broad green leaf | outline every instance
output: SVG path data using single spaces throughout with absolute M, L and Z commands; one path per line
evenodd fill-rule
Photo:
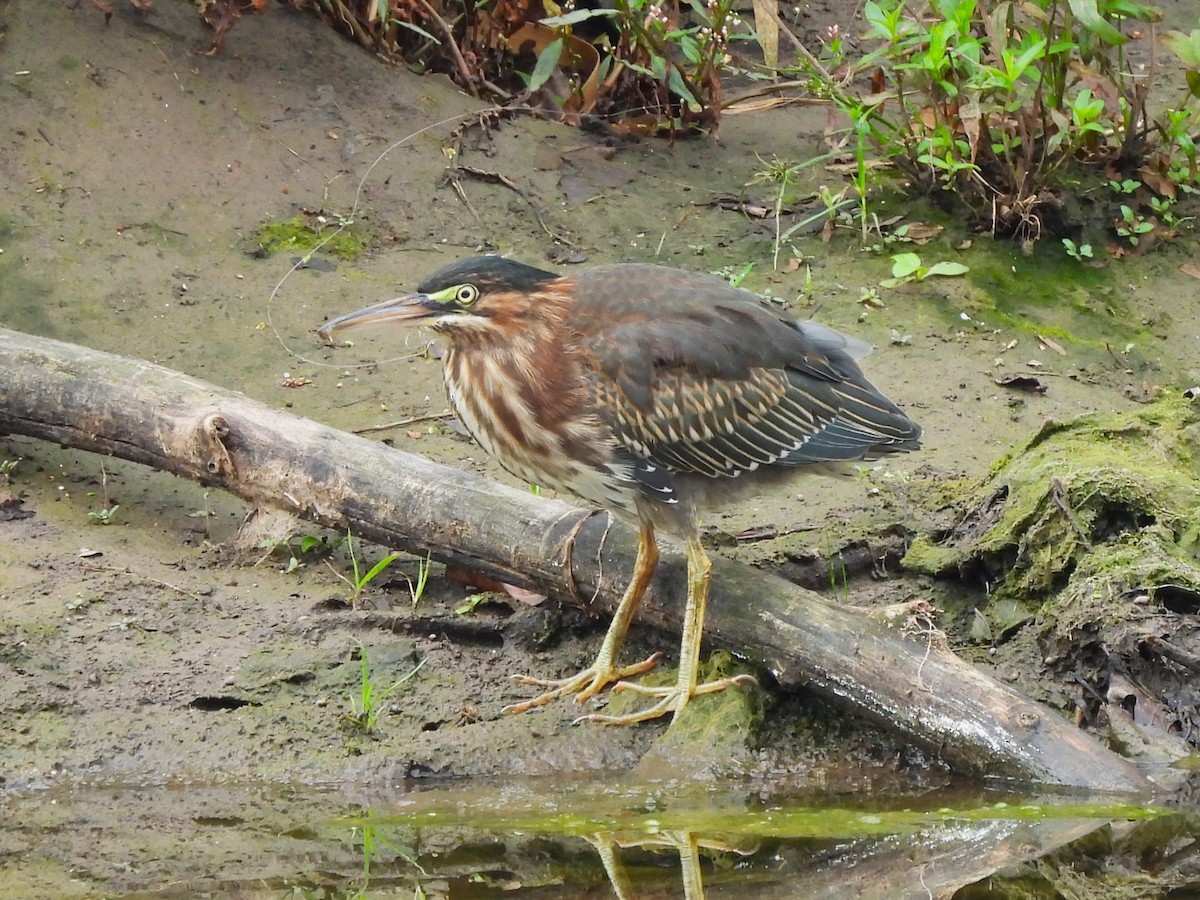
M 691 64 L 695 66 L 699 65 L 701 61 L 701 48 L 699 43 L 691 33 L 683 33 L 678 40 L 678 45 L 686 60 Z
M 534 91 L 543 86 L 553 75 L 558 68 L 564 45 L 564 38 L 560 36 L 546 46 L 539 55 L 528 85 L 529 90 Z
M 1128 40 L 1121 32 L 1101 15 L 1097 6 L 1097 0 L 1068 0 L 1069 5 L 1076 19 L 1086 30 L 1094 34 L 1104 42 L 1111 45 L 1122 45 Z
M 541 19 L 540 24 L 552 27 L 573 25 L 597 17 L 606 16 L 610 17 L 618 15 L 619 11 L 615 9 L 577 9 L 566 13 Z
M 666 78 L 667 74 L 667 63 L 664 57 L 657 55 L 652 55 L 650 60 L 653 77 L 660 82 Z
M 893 263 L 892 274 L 894 278 L 904 278 L 917 272 L 921 268 L 921 263 L 919 255 L 915 253 L 903 253 L 892 256 Z
M 1044 38 L 1039 38 L 1029 47 L 1025 49 L 1014 62 L 1009 73 L 1015 81 L 1035 59 L 1042 55 L 1047 43 Z
M 619 63 L 625 68 L 647 77 L 655 78 L 659 77 L 655 73 L 645 66 L 625 60 L 620 60 Z
M 1196 29 L 1189 34 L 1175 30 L 1171 30 L 1162 35 L 1162 42 L 1190 69 L 1200 68 L 1200 29 Z
M 698 112 L 702 110 L 702 106 L 689 89 L 681 76 L 677 67 L 671 66 L 668 77 L 668 86 L 671 92 L 682 98 L 693 112 Z
M 1157 8 L 1133 2 L 1129 0 L 1106 0 L 1105 11 L 1109 16 L 1134 20 L 1149 23 L 1154 23 L 1162 21 L 1165 15 L 1163 11 Z
M 933 276 L 943 276 L 950 277 L 962 275 L 969 271 L 969 267 L 961 263 L 944 261 L 933 264 L 926 273 L 926 277 Z

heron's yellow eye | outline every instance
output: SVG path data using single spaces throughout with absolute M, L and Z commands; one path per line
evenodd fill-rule
M 475 285 L 466 284 L 458 286 L 455 290 L 454 297 L 455 302 L 462 307 L 466 307 L 470 305 L 477 299 L 479 292 Z

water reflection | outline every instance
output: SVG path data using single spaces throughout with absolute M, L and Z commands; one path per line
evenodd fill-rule
M 659 852 L 665 849 L 677 851 L 680 867 L 680 883 L 685 900 L 699 900 L 704 897 L 703 876 L 700 861 L 700 849 L 751 856 L 759 847 L 757 840 L 752 847 L 744 849 L 714 838 L 703 838 L 690 831 L 662 832 L 654 837 L 624 837 L 612 834 L 600 833 L 583 838 L 596 849 L 614 894 L 617 900 L 636 900 L 637 895 L 634 889 L 634 880 L 618 855 L 617 849 L 635 848 Z
M 646 785 L 599 779 L 588 782 L 455 783 L 450 785 L 323 789 L 270 786 L 73 786 L 23 793 L 0 793 L 0 897 L 192 897 L 199 894 L 242 897 L 567 898 L 813 898 L 1000 897 L 1005 885 L 1020 883 L 1023 896 L 1063 896 L 1054 879 L 1093 879 L 1099 887 L 1109 866 L 1129 885 L 1187 888 L 1192 872 L 1200 872 L 1200 814 L 1069 795 L 1028 797 L 979 790 L 768 791 L 760 785 Z

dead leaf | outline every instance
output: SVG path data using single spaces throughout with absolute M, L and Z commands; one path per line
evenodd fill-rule
M 1137 724 L 1161 731 L 1178 732 L 1181 724 L 1179 718 L 1151 694 L 1130 679 L 1117 672 L 1111 676 L 1107 699 L 1109 703 L 1123 708 Z
M 1182 273 L 1194 278 L 1200 279 L 1200 268 L 1191 263 L 1184 263 L 1179 268 Z
M 502 583 L 501 588 L 511 597 L 521 603 L 530 606 L 540 606 L 548 599 L 547 595 L 528 589 L 505 583 Z
M 970 151 L 970 160 L 973 164 L 976 159 L 980 142 L 982 114 L 980 104 L 973 100 L 959 106 L 959 116 Z
M 997 385 L 1030 393 L 1043 394 L 1048 390 L 1048 385 L 1034 376 L 1019 374 L 1010 374 L 994 379 Z
M 775 108 L 798 104 L 797 98 L 787 97 L 756 97 L 734 101 L 722 109 L 722 115 L 732 115 L 748 113 L 759 113 Z
M 1176 198 L 1176 184 L 1174 180 L 1163 173 L 1148 166 L 1142 166 L 1137 173 L 1141 181 L 1160 196 L 1172 199 Z
M 754 18 L 754 24 L 763 52 L 765 66 L 770 69 L 778 67 L 778 60 L 779 26 L 776 18 L 777 12 L 778 0 L 753 0 Z
M 213 56 L 220 52 L 229 31 L 240 16 L 248 12 L 261 12 L 267 8 L 269 0 L 201 0 L 198 10 L 201 19 L 215 30 L 211 45 L 204 55 Z
M 459 566 L 447 565 L 445 569 L 445 577 L 449 580 L 466 585 L 480 591 L 496 594 L 504 594 L 525 605 L 537 606 L 545 602 L 547 596 L 538 592 L 506 583 L 478 571 Z
M 0 493 L 0 521 L 12 521 L 31 517 L 35 515 L 34 510 L 27 510 L 23 508 L 24 500 L 17 494 L 5 491 Z
M 1038 341 L 1042 343 L 1045 347 L 1062 356 L 1067 356 L 1067 352 L 1063 347 L 1053 340 L 1038 334 L 1034 334 Z
M 770 539 L 778 536 L 778 529 L 773 525 L 762 525 L 745 528 L 734 536 L 736 541 L 741 542 L 750 542 Z
M 943 226 L 935 224 L 920 222 L 912 222 L 908 224 L 906 233 L 907 237 L 914 243 L 921 244 L 926 244 L 944 230 Z

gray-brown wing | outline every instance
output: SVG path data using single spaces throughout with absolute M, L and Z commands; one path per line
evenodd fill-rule
M 742 380 L 719 379 L 679 370 L 660 371 L 655 379 L 649 409 L 633 403 L 614 381 L 597 379 L 595 398 L 598 411 L 622 446 L 633 456 L 672 472 L 729 477 L 770 465 L 794 466 L 855 460 L 915 448 L 921 431 L 899 409 L 867 386 L 815 378 L 794 371 L 758 369 Z
M 592 385 L 597 410 L 630 454 L 671 471 L 728 477 L 766 465 L 799 465 L 845 461 L 917 448 L 921 429 L 868 382 L 853 357 L 864 355 L 865 346 L 819 325 L 797 323 L 776 313 L 748 294 L 711 277 L 648 265 L 619 265 L 593 269 L 579 277 L 573 312 L 582 326 L 582 348 L 593 372 Z

